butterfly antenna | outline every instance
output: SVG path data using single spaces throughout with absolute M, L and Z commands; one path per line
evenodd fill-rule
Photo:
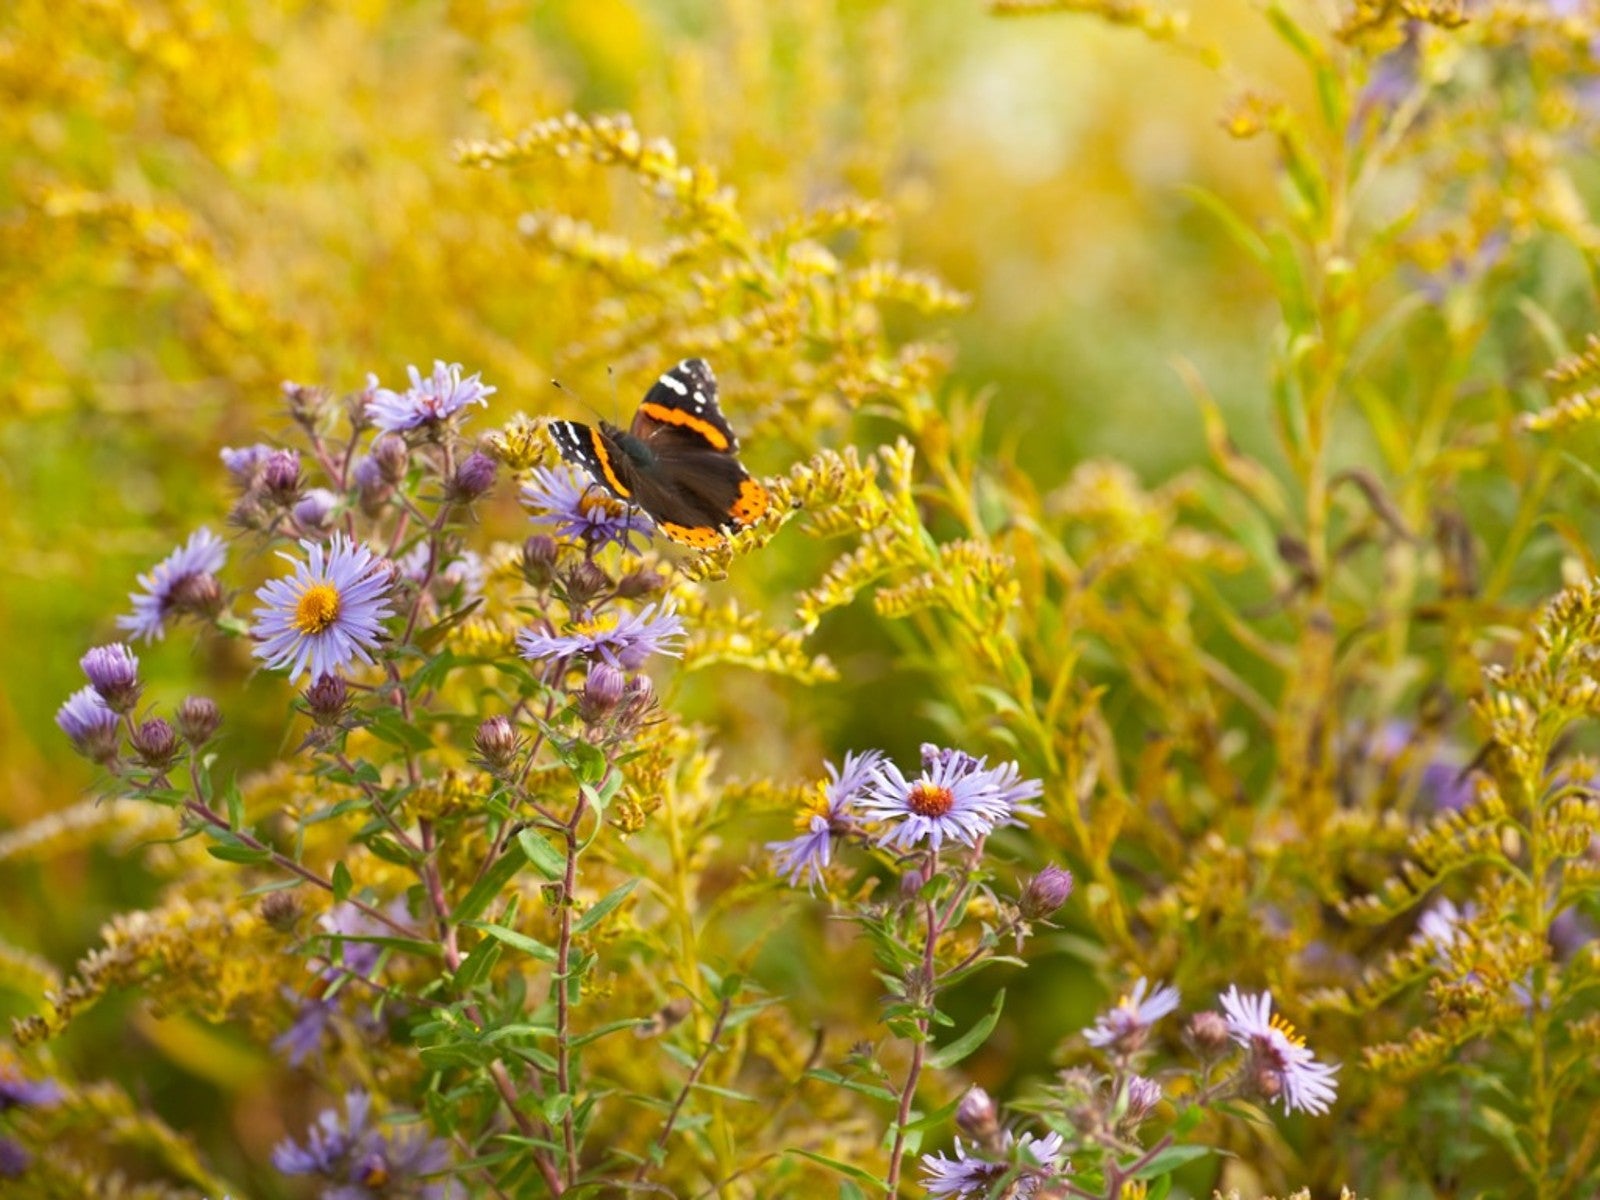
M 559 379 L 552 378 L 551 383 L 553 387 L 574 401 L 583 408 L 587 410 L 597 418 L 604 420 L 604 414 L 596 409 L 575 392 L 562 383 Z

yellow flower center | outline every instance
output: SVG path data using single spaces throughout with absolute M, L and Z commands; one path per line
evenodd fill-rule
M 1299 1035 L 1292 1024 L 1279 1014 L 1275 1013 L 1271 1016 L 1269 1023 L 1271 1027 L 1281 1033 L 1288 1041 L 1297 1046 L 1304 1046 L 1305 1042 L 1303 1036 Z
M 813 817 L 821 816 L 825 819 L 829 818 L 830 805 L 823 785 L 818 785 L 815 790 L 815 795 L 807 802 L 801 806 L 795 817 L 795 829 L 802 833 L 809 832 Z
M 908 808 L 917 815 L 930 818 L 942 817 L 951 811 L 954 805 L 954 798 L 950 790 L 936 785 L 926 780 L 919 780 L 911 789 L 907 802 Z
M 301 595 L 296 608 L 294 623 L 301 633 L 309 635 L 320 634 L 332 625 L 340 614 L 341 600 L 338 590 L 329 583 L 315 583 Z
M 614 629 L 616 623 L 614 619 L 603 616 L 577 622 L 571 627 L 571 634 L 579 636 L 594 636 L 610 632 Z
M 616 503 L 613 498 L 596 488 L 592 488 L 581 497 L 578 503 L 579 510 L 585 518 L 592 518 L 597 509 L 604 517 L 616 514 L 621 506 Z

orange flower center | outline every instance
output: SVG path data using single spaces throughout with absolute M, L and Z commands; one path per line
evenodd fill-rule
M 329 583 L 317 583 L 308 588 L 301 596 L 296 607 L 294 624 L 303 634 L 312 635 L 322 633 L 334 623 L 339 616 L 341 605 L 339 591 Z
M 942 817 L 951 811 L 954 805 L 954 797 L 950 790 L 936 785 L 926 780 L 919 780 L 911 789 L 907 802 L 909 809 L 917 815 L 930 818 Z

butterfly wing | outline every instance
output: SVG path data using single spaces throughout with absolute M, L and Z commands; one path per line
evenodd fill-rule
M 549 432 L 563 458 L 584 470 L 599 485 L 616 498 L 626 503 L 638 503 L 635 494 L 639 474 L 633 461 L 607 432 L 578 422 L 555 420 L 549 423 Z

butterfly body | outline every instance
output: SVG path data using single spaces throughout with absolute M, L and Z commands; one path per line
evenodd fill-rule
M 619 500 L 644 510 L 668 538 L 701 549 L 715 544 L 728 532 L 757 522 L 771 504 L 767 490 L 747 473 L 737 458 L 738 442 L 718 406 L 715 376 L 704 359 L 686 359 L 662 375 L 647 393 L 627 431 L 602 420 L 597 428 L 571 421 L 553 421 L 548 428 L 563 458 L 581 467 L 601 487 Z

